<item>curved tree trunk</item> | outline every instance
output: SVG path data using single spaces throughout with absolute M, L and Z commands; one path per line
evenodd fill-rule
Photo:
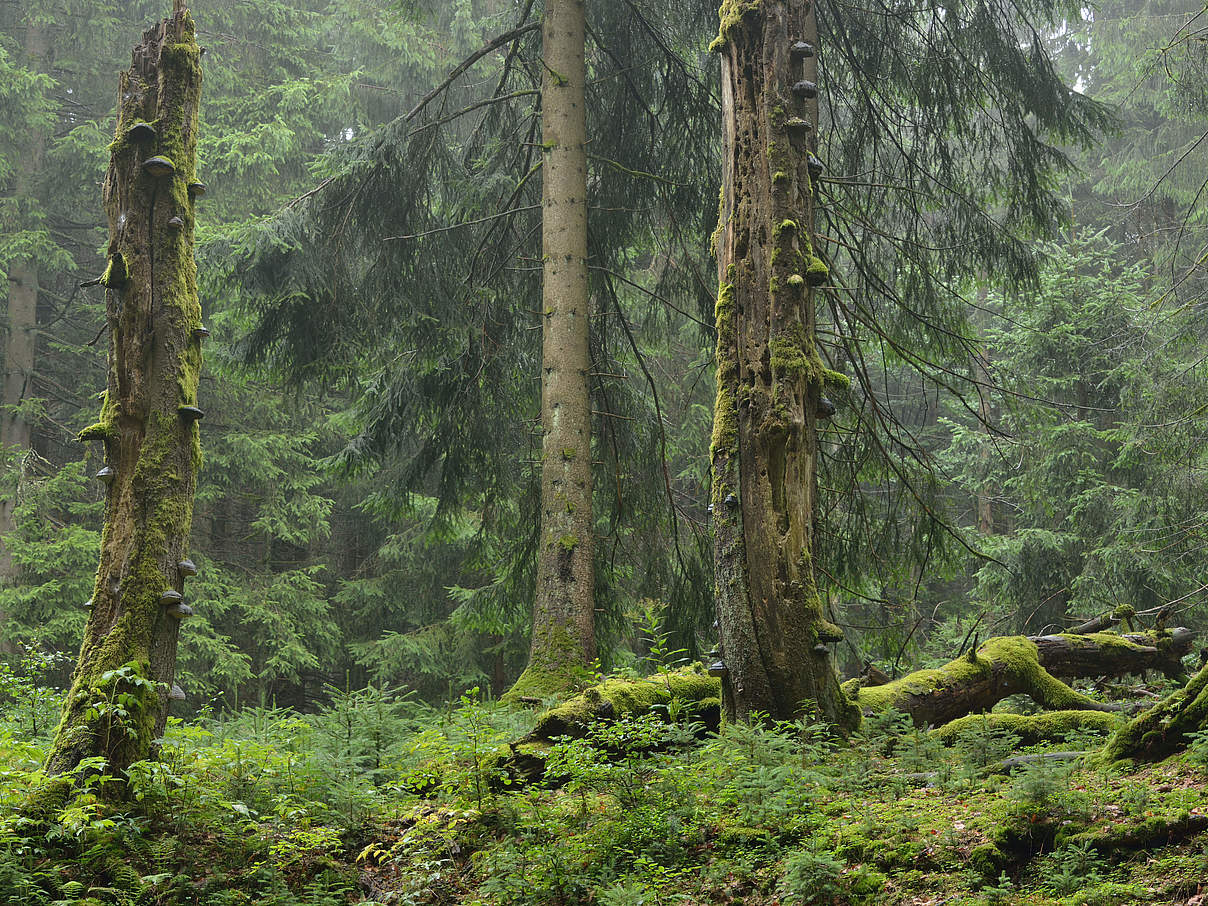
M 104 278 L 110 339 L 108 389 L 99 421 L 80 436 L 104 441 L 106 467 L 97 477 L 109 485 L 99 567 L 80 656 L 46 768 L 51 775 L 64 774 L 89 757 L 103 757 L 113 775 L 149 755 L 166 718 L 181 620 L 191 612 L 179 597 L 193 565 L 186 560 L 200 450 L 197 397 L 203 335 L 193 252 L 194 203 L 204 189 L 194 176 L 201 74 L 193 21 L 182 0 L 176 0 L 172 16 L 146 32 L 128 71 L 119 75 L 119 116 L 103 198 L 111 232 Z
M 508 696 L 549 694 L 567 688 L 576 673 L 582 673 L 595 657 L 592 509 L 590 372 L 587 248 L 585 77 L 585 0 L 547 0 L 543 30 L 544 70 L 542 93 L 543 147 L 543 244 L 542 457 L 541 524 L 529 665 Z
M 1094 677 L 1139 673 L 1149 670 L 1178 671 L 1181 656 L 1190 650 L 1194 632 L 1177 628 L 1167 637 L 1155 638 L 1149 635 L 1120 636 L 1107 632 L 1084 636 L 999 637 L 988 640 L 979 649 L 938 668 L 916 671 L 888 684 L 858 689 L 857 700 L 861 708 L 871 712 L 894 708 L 910 715 L 917 726 L 939 726 L 969 714 L 986 710 L 1013 694 L 1027 694 L 1043 707 L 1058 710 L 1121 711 L 1121 706 L 1099 702 L 1075 691 L 1056 677 Z
M 813 573 L 817 438 L 816 425 L 826 372 L 815 346 L 814 288 L 827 280 L 826 267 L 814 252 L 814 178 L 809 168 L 818 128 L 816 45 L 817 26 L 809 0 L 767 0 L 755 4 L 730 0 L 721 7 L 721 32 L 714 48 L 721 51 L 724 136 L 724 175 L 717 249 L 720 283 L 717 305 L 717 394 L 712 445 L 714 556 L 724 709 L 728 718 L 745 720 L 758 711 L 775 718 L 792 718 L 812 706 L 829 722 L 851 726 L 859 717 L 843 694 L 826 643 L 838 639 L 839 629 L 825 620 Z

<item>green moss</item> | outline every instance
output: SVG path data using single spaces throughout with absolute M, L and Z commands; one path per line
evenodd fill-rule
M 825 283 L 829 280 L 829 268 L 821 259 L 811 255 L 808 261 L 805 277 L 806 281 L 812 285 L 819 285 Z
M 116 406 L 111 403 L 107 391 L 102 398 L 102 406 L 98 421 L 82 430 L 77 437 L 80 441 L 100 440 L 116 440 L 118 436 Z
M 100 279 L 100 284 L 110 289 L 115 289 L 125 286 L 129 281 L 130 277 L 128 265 L 123 255 L 119 252 L 110 257 L 105 270 Z
M 687 669 L 637 680 L 608 678 L 557 707 L 543 713 L 529 738 L 549 739 L 561 735 L 580 735 L 592 721 L 647 713 L 667 707 L 674 699 L 689 706 L 688 710 L 695 714 L 720 705 L 720 681 L 701 672 L 696 669 Z
M 1069 733 L 1079 730 L 1091 730 L 1109 733 L 1119 725 L 1120 717 L 1115 714 L 1096 711 L 1076 710 L 1059 710 L 1030 715 L 1003 713 L 974 714 L 954 720 L 933 732 L 943 743 L 951 745 L 956 742 L 961 735 L 979 727 L 1010 732 L 1018 736 L 1022 745 L 1032 745 L 1044 742 L 1059 742 Z
M 842 390 L 849 390 L 851 386 L 851 380 L 846 374 L 825 368 L 821 368 L 821 377 L 823 386 L 829 389 Z
M 563 459 L 569 461 L 574 459 L 576 454 L 576 449 L 572 447 L 568 447 L 563 449 L 561 453 Z
M 712 457 L 721 452 L 733 452 L 737 443 L 737 410 L 730 386 L 737 378 L 737 367 L 734 359 L 735 351 L 727 347 L 734 337 L 735 300 L 733 283 L 723 283 L 719 288 L 715 311 L 718 340 L 717 354 L 716 393 L 713 430 L 710 449 Z
M 779 242 L 787 235 L 789 239 L 795 237 L 798 229 L 798 224 L 794 221 L 790 219 L 786 219 L 776 226 L 773 230 L 773 237 L 774 241 Z
M 859 689 L 858 704 L 865 710 L 878 711 L 893 707 L 909 712 L 911 699 L 924 698 L 943 689 L 968 687 L 992 675 L 997 676 L 1001 684 L 1001 691 L 1026 693 L 1046 707 L 1057 709 L 1102 710 L 1101 704 L 1077 692 L 1051 675 L 1040 666 L 1036 644 L 1021 635 L 991 638 L 974 653 L 958 658 L 939 668 L 920 670 L 885 685 Z
M 709 52 L 720 52 L 732 38 L 736 29 L 740 28 L 745 17 L 757 12 L 760 8 L 762 0 L 723 0 L 719 12 L 720 25 L 718 35 L 709 46 Z
M 573 534 L 565 534 L 558 539 L 558 544 L 563 550 L 572 551 L 579 545 L 579 540 L 577 536 Z
M 1102 766 L 1133 760 L 1144 761 L 1157 760 L 1171 754 L 1186 744 L 1187 734 L 1208 728 L 1208 667 L 1204 667 L 1183 687 L 1173 692 L 1160 702 L 1119 729 L 1107 743 L 1097 759 Z
M 968 867 L 978 874 L 983 882 L 989 883 L 997 879 L 1000 873 L 1010 861 L 1004 853 L 993 843 L 987 843 L 974 847 L 970 852 L 968 858 Z

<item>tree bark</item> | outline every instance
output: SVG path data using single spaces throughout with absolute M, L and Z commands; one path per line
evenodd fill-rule
M 813 572 L 817 439 L 816 426 L 823 386 L 828 377 L 815 346 L 814 288 L 827 280 L 827 269 L 814 250 L 814 185 L 808 162 L 816 145 L 818 106 L 807 83 L 816 83 L 817 24 L 808 0 L 768 0 L 755 4 L 730 0 L 721 7 L 721 31 L 714 47 L 721 51 L 724 142 L 723 186 L 717 249 L 720 284 L 717 305 L 717 394 L 712 445 L 714 558 L 724 711 L 728 719 L 748 720 L 757 712 L 777 719 L 798 716 L 812 706 L 825 721 L 852 726 L 860 717 L 840 689 L 827 644 L 842 635 L 825 619 Z
M 2 398 L 3 409 L 0 413 L 0 447 L 23 456 L 31 447 L 32 428 L 19 407 L 28 397 L 34 375 L 37 335 L 37 306 L 39 291 L 38 261 L 30 259 L 14 263 L 10 268 Z M 22 157 L 15 184 L 17 199 L 32 196 L 44 154 L 46 136 L 37 130 L 31 135 L 27 151 Z M 0 580 L 13 578 L 12 554 L 5 541 L 14 527 L 13 513 L 23 468 L 19 470 L 13 497 L 0 496 Z M 26 32 L 25 53 L 39 71 L 44 71 L 48 51 L 45 31 L 40 26 L 30 25 Z M 0 623 L 5 615 L 0 611 Z
M 543 30 L 544 70 L 542 93 L 543 143 L 543 289 L 541 534 L 538 555 L 530 664 L 509 695 L 546 694 L 562 690 L 595 659 L 592 509 L 589 307 L 587 260 L 587 186 L 585 96 L 585 0 L 547 0 Z
M 1000 637 L 989 640 L 976 651 L 956 659 L 939 668 L 917 671 L 883 686 L 860 688 L 857 694 L 858 704 L 868 712 L 894 708 L 910 715 L 918 726 L 939 726 L 969 714 L 987 710 L 1011 695 L 1025 693 L 1045 708 L 1063 710 L 1119 711 L 1121 706 L 1101 703 L 1072 689 L 1057 677 L 1098 677 L 1158 670 L 1174 675 L 1181 672 L 1180 657 L 1190 650 L 1194 632 L 1176 628 L 1167 636 L 1137 635 L 1123 636 L 1107 633 L 1079 636 Z
M 192 17 L 182 0 L 175 0 L 172 16 L 147 31 L 134 51 L 131 69 L 119 76 L 119 116 L 103 195 L 110 233 L 104 284 L 110 338 L 108 387 L 99 422 L 81 433 L 81 438 L 104 441 L 106 468 L 97 478 L 107 484 L 106 514 L 92 606 L 72 684 L 47 762 L 47 773 L 60 776 L 91 756 L 105 758 L 108 772 L 117 776 L 134 761 L 147 758 L 166 721 L 180 622 L 190 612 L 179 596 L 193 567 L 186 560 L 200 450 L 197 399 L 202 337 L 193 248 L 195 201 L 205 189 L 194 176 L 201 73 Z

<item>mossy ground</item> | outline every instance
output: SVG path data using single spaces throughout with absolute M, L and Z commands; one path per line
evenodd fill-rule
M 596 721 L 581 738 L 542 742 L 550 773 L 541 786 L 508 781 L 496 757 L 535 726 L 536 714 L 467 697 L 456 708 L 434 709 L 396 700 L 384 711 L 346 702 L 327 714 L 304 716 L 277 709 L 171 725 L 161 761 L 136 766 L 135 803 L 115 807 L 88 789 L 36 824 L 0 817 L 0 901 L 189 904 L 507 904 L 742 903 L 752 906 L 812 902 L 794 894 L 814 890 L 816 904 L 1184 904 L 1208 875 L 1207 834 L 1182 835 L 1208 821 L 1208 768 L 1183 754 L 1134 774 L 1077 766 L 998 773 L 994 765 L 1004 738 L 998 731 L 970 731 L 948 749 L 900 716 L 871 718 L 859 734 L 841 744 L 807 724 L 725 728 L 718 734 L 641 713 L 645 698 L 621 721 Z M 46 739 L 32 739 L 0 704 L 0 809 L 15 808 L 45 752 Z M 1055 747 L 1095 745 L 1084 736 Z M 612 691 L 634 688 L 631 680 L 610 682 Z

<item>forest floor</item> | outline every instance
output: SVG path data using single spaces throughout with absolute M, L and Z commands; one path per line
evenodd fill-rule
M 727 727 L 706 734 L 686 710 L 595 724 L 584 738 L 558 740 L 546 752 L 545 779 L 537 784 L 514 775 L 509 744 L 532 728 L 536 715 L 465 696 L 456 705 L 438 710 L 380 691 L 339 692 L 316 714 L 259 708 L 171 723 L 158 761 L 135 766 L 125 805 L 111 805 L 103 787 L 116 781 L 94 772 L 81 795 L 47 822 L 31 824 L 14 813 L 36 777 L 56 703 L 53 694 L 12 687 L 0 713 L 0 904 L 202 904 L 594 904 L 630 906 L 677 904 L 1080 904 L 1208 904 L 1208 751 L 1199 745 L 1163 763 L 1131 771 L 1094 769 L 1077 760 L 1043 759 L 1004 769 L 1002 760 L 1025 753 L 1095 749 L 1103 738 L 1084 733 L 1051 745 L 1022 749 L 1011 735 L 977 723 L 948 748 L 895 712 L 867 720 L 860 734 L 841 743 L 806 723 Z

